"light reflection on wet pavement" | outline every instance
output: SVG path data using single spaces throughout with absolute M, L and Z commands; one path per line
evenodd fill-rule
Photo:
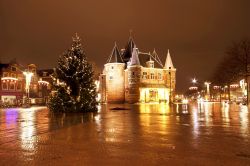
M 51 113 L 44 107 L 37 107 L 26 109 L 4 109 L 0 110 L 0 165 L 126 165 L 130 164 L 137 165 L 250 165 L 250 114 L 248 110 L 245 106 L 231 105 L 221 105 L 218 103 L 205 103 L 201 104 L 192 104 L 187 107 L 180 105 L 169 106 L 164 104 L 118 105 L 101 105 L 98 113 L 80 114 L 55 114 Z M 119 107 L 128 108 L 125 110 L 110 110 L 115 107 Z

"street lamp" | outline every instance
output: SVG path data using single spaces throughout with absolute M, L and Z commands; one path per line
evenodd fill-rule
M 25 76 L 26 85 L 25 83 L 26 96 L 28 100 L 29 103 L 29 95 L 30 85 L 31 79 L 33 75 L 33 73 L 28 71 L 27 72 L 23 72 L 23 73 Z
M 172 78 L 171 73 L 171 71 L 169 71 L 170 83 L 170 89 L 169 100 L 169 104 L 172 104 L 172 83 L 171 76 Z
M 197 79 L 195 78 L 193 78 L 192 81 L 193 84 L 196 84 L 197 83 Z
M 207 93 L 207 94 L 210 98 L 210 86 L 211 82 L 205 82 L 204 84 L 206 85 Z

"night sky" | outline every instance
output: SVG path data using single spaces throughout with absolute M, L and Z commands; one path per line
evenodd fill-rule
M 147 52 L 152 51 L 154 47 L 164 62 L 167 52 L 169 48 L 175 66 L 177 69 L 177 87 L 179 91 L 184 91 L 190 83 L 192 77 L 196 77 L 198 80 L 203 81 L 209 78 L 218 62 L 223 57 L 225 49 L 232 41 L 236 41 L 246 37 L 250 37 L 250 0 L 147 0 L 138 1 L 132 0 L 21 0 L 0 0 L 0 61 L 7 62 L 15 57 L 21 64 L 35 63 L 42 69 L 55 67 L 59 55 L 70 46 L 72 36 L 76 31 L 82 38 L 88 59 L 96 62 L 98 66 L 102 67 L 110 54 L 115 41 L 117 41 L 119 48 L 123 48 L 128 40 L 129 34 L 129 30 L 132 29 L 135 42 L 140 51 Z

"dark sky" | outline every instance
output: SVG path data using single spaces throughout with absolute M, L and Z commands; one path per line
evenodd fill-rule
M 105 63 L 111 51 L 115 41 L 117 41 L 119 48 L 123 48 L 128 39 L 130 29 L 133 29 L 133 35 L 139 50 L 146 52 L 152 51 L 154 47 L 164 61 L 168 50 L 166 49 L 170 49 L 172 59 L 177 70 L 177 86 L 179 90 L 184 90 L 188 86 L 192 77 L 196 77 L 200 80 L 204 80 L 208 79 L 219 60 L 223 57 L 225 49 L 233 41 L 250 36 L 250 0 L 143 0 L 139 1 L 133 0 L 0 0 L 0 61 L 7 62 L 15 57 L 22 64 L 33 63 L 37 64 L 39 68 L 51 68 L 56 65 L 58 57 L 71 43 L 71 38 L 76 31 L 82 37 L 84 44 L 86 53 L 89 59 L 96 62 L 101 67 Z

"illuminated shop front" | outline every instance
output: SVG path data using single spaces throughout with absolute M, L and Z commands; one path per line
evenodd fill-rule
M 157 85 L 157 87 L 155 87 L 151 85 L 149 87 L 149 85 L 145 87 L 141 87 L 140 90 L 140 102 L 146 102 L 144 103 L 155 102 L 169 102 L 169 97 L 170 93 L 169 92 L 169 88 L 165 88 L 167 87 Z
M 14 105 L 19 103 L 23 96 L 22 85 L 22 81 L 19 81 L 17 78 L 13 77 L 2 77 L 1 80 L 1 86 L 0 97 L 1 103 L 9 104 L 10 105 Z

